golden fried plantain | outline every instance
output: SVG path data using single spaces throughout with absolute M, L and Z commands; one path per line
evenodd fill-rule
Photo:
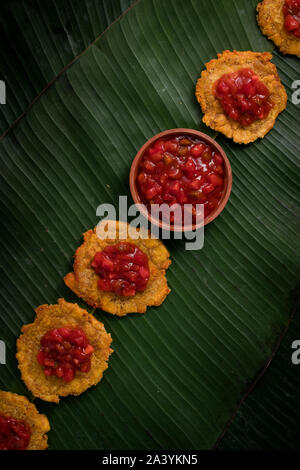
M 24 396 L 0 390 L 0 414 L 9 417 L 24 421 L 29 426 L 31 433 L 29 444 L 26 450 L 43 450 L 47 448 L 48 438 L 46 434 L 50 429 L 49 421 L 45 415 L 39 413 L 34 405 Z
M 74 272 L 67 274 L 64 279 L 67 286 L 80 297 L 84 299 L 87 303 L 95 308 L 100 308 L 109 313 L 119 316 L 123 316 L 129 313 L 144 313 L 148 306 L 159 306 L 170 292 L 165 275 L 166 270 L 171 263 L 169 257 L 169 253 L 160 240 L 150 238 L 150 233 L 146 233 L 147 238 L 132 239 L 128 233 L 128 224 L 116 221 L 116 234 L 110 236 L 113 238 L 100 239 L 96 233 L 96 229 L 90 230 L 83 234 L 84 242 L 76 251 L 74 265 Z M 91 266 L 91 262 L 96 252 L 101 251 L 107 246 L 114 244 L 119 241 L 119 234 L 121 230 L 126 232 L 126 239 L 123 240 L 134 244 L 146 254 L 147 254 L 149 259 L 150 277 L 146 288 L 143 292 L 138 292 L 132 297 L 119 296 L 113 292 L 109 292 L 103 291 L 98 288 L 98 281 L 99 277 Z M 140 231 L 139 233 L 145 236 L 145 231 Z
M 95 385 L 101 380 L 103 373 L 108 367 L 108 361 L 109 357 L 112 352 L 110 348 L 111 342 L 111 335 L 106 332 L 103 324 L 97 320 L 85 310 L 81 308 L 76 304 L 67 302 L 63 299 L 59 299 L 58 304 L 52 305 L 43 304 L 36 309 L 36 317 L 33 323 L 23 326 L 22 330 L 22 334 L 17 341 L 17 353 L 18 365 L 24 382 L 33 395 L 46 401 L 58 403 L 60 396 L 75 395 L 79 395 L 91 386 Z M 66 382 L 61 378 L 54 376 L 46 377 L 44 373 L 43 368 L 38 362 L 37 355 L 40 349 L 40 341 L 44 334 L 50 330 L 56 328 L 66 327 L 81 328 L 85 331 L 90 344 L 95 348 L 91 360 L 91 368 L 89 372 L 85 373 L 77 371 L 74 379 L 70 382 Z
M 277 115 L 285 109 L 287 102 L 287 95 L 284 87 L 281 83 L 277 71 L 276 66 L 270 62 L 272 55 L 266 52 L 262 53 L 247 51 L 242 52 L 225 50 L 222 54 L 218 54 L 218 59 L 213 59 L 206 64 L 206 70 L 202 71 L 201 76 L 198 80 L 196 87 L 196 96 L 204 114 L 203 121 L 206 125 L 232 139 L 237 143 L 246 144 L 254 141 L 258 138 L 262 138 L 273 128 Z M 238 71 L 241 68 L 251 68 L 269 90 L 271 99 L 273 106 L 265 119 L 255 121 L 248 126 L 244 127 L 238 122 L 233 120 L 226 115 L 219 101 L 214 95 L 214 83 L 224 74 Z
M 284 26 L 284 21 L 283 7 L 285 0 L 264 0 L 257 5 L 257 20 L 263 34 L 273 41 L 275 45 L 279 47 L 280 51 L 284 54 L 292 54 L 300 57 L 300 39 L 293 34 L 287 31 Z

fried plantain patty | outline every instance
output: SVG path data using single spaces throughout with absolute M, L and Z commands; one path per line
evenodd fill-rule
M 273 41 L 275 45 L 279 47 L 280 51 L 284 54 L 292 54 L 300 57 L 300 38 L 299 38 L 285 30 L 284 21 L 283 7 L 285 0 L 264 0 L 257 5 L 257 20 L 263 34 Z
M 201 74 L 196 86 L 196 97 L 201 106 L 202 110 L 204 114 L 203 121 L 206 125 L 232 139 L 237 143 L 243 144 L 247 144 L 265 136 L 273 127 L 278 114 L 285 109 L 287 102 L 287 95 L 284 86 L 282 85 L 275 65 L 270 62 L 272 55 L 266 52 L 261 53 L 248 51 L 239 52 L 227 50 L 218 55 L 218 59 L 213 59 L 206 64 L 206 68 Z M 214 95 L 214 84 L 223 74 L 235 72 L 242 68 L 250 68 L 260 79 L 268 89 L 273 106 L 265 119 L 255 121 L 248 126 L 243 127 L 240 123 L 228 117 L 225 113 L 219 101 Z
M 0 414 L 5 416 L 24 421 L 29 426 L 31 433 L 29 444 L 26 450 L 43 450 L 47 448 L 48 438 L 46 434 L 50 429 L 50 425 L 46 416 L 38 412 L 34 404 L 33 404 L 24 396 L 0 390 Z
M 58 304 L 52 305 L 43 304 L 36 309 L 36 317 L 33 323 L 23 326 L 21 335 L 17 341 L 17 353 L 18 365 L 24 382 L 33 395 L 43 400 L 58 403 L 61 396 L 74 395 L 78 395 L 101 380 L 103 373 L 108 367 L 108 361 L 109 357 L 112 352 L 110 348 L 111 342 L 111 335 L 106 332 L 104 325 L 85 310 L 81 308 L 76 304 L 67 302 L 63 299 L 59 299 Z M 89 342 L 94 347 L 94 351 L 91 358 L 91 368 L 89 372 L 84 373 L 77 370 L 74 379 L 70 382 L 66 382 L 61 378 L 54 376 L 46 377 L 43 370 L 37 359 L 37 355 L 40 349 L 40 341 L 44 334 L 50 330 L 55 328 L 67 327 L 82 328 L 86 334 Z
M 113 238 L 100 239 L 96 233 L 96 229 L 87 231 L 83 236 L 85 242 L 75 251 L 74 272 L 67 274 L 64 279 L 67 286 L 80 297 L 84 299 L 87 303 L 95 308 L 100 308 L 109 313 L 119 316 L 123 316 L 129 313 L 144 313 L 148 306 L 159 306 L 170 292 L 165 275 L 167 269 L 171 263 L 169 257 L 169 253 L 160 240 L 156 239 L 151 239 L 147 231 L 147 238 L 132 239 L 128 234 L 128 224 L 116 221 L 116 237 L 112 235 Z M 98 287 L 98 281 L 99 277 L 91 266 L 91 262 L 98 251 L 102 251 L 106 246 L 118 243 L 120 230 L 125 230 L 127 235 L 126 239 L 121 240 L 134 244 L 147 255 L 149 260 L 150 276 L 148 283 L 145 290 L 137 293 L 132 297 L 119 296 L 113 292 L 102 291 Z M 138 233 L 145 234 L 144 231 Z

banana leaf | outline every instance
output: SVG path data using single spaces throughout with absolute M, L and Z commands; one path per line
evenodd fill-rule
M 131 6 L 135 0 L 42 0 L 1 0 L 0 35 L 2 45 L 0 59 L 0 69 L 1 79 L 5 81 L 7 89 L 7 100 L 6 105 L 0 107 L 0 134 L 4 133 L 26 110 L 31 103 L 54 78 L 100 35 L 104 32 L 106 28 Z

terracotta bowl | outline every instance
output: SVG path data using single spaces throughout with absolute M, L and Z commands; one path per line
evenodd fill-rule
M 148 140 L 140 149 L 133 160 L 130 172 L 130 178 L 129 178 L 131 194 L 135 204 L 142 204 L 139 194 L 136 182 L 139 164 L 144 154 L 155 141 L 161 138 L 171 138 L 180 135 L 185 135 L 198 138 L 209 144 L 222 156 L 224 163 L 224 191 L 222 199 L 218 207 L 207 216 L 204 220 L 204 225 L 208 224 L 216 218 L 223 210 L 230 196 L 232 185 L 232 172 L 230 163 L 224 151 L 216 141 L 207 135 L 196 130 L 183 128 L 175 128 L 157 134 Z M 145 208 L 141 207 L 141 212 L 150 222 L 163 229 L 170 229 L 163 221 L 154 218 Z M 170 228 L 171 231 L 178 232 L 189 231 L 197 229 L 202 225 L 200 224 L 194 224 L 188 228 L 173 224 Z

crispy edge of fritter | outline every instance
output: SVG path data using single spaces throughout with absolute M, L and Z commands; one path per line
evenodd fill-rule
M 283 54 L 291 54 L 300 57 L 300 38 L 298 38 L 292 34 L 287 32 L 284 27 L 284 17 L 282 9 L 283 8 L 284 0 L 264 0 L 257 5 L 257 21 L 263 34 L 273 41 Z
M 166 270 L 171 263 L 170 254 L 163 244 L 159 239 L 151 239 L 148 231 L 147 238 L 132 239 L 127 232 L 129 225 L 124 222 L 116 221 L 116 237 L 111 238 L 101 239 L 96 235 L 96 228 L 88 231 L 83 235 L 84 241 L 82 245 L 75 251 L 74 272 L 67 274 L 64 279 L 65 283 L 75 294 L 83 299 L 90 305 L 95 308 L 99 308 L 111 314 L 119 316 L 123 316 L 129 313 L 145 313 L 148 307 L 161 305 L 170 291 L 166 278 Z M 94 270 L 91 266 L 91 262 L 96 252 L 101 251 L 107 246 L 118 242 L 120 230 L 126 230 L 127 238 L 122 240 L 132 243 L 139 247 L 149 258 L 150 277 L 146 289 L 142 292 L 138 292 L 134 297 L 121 297 L 112 292 L 105 292 L 98 289 L 98 277 Z
M 108 367 L 108 360 L 112 350 L 110 347 L 112 339 L 110 334 L 106 332 L 104 325 L 85 310 L 81 308 L 76 304 L 67 302 L 63 299 L 59 299 L 58 304 L 52 305 L 43 304 L 36 309 L 36 317 L 33 323 L 23 326 L 21 335 L 17 341 L 17 353 L 18 365 L 24 382 L 33 395 L 43 400 L 58 403 L 61 396 L 78 395 L 82 393 L 90 387 L 97 384 L 101 380 L 103 373 Z M 94 352 L 91 359 L 91 368 L 89 372 L 83 373 L 77 371 L 73 380 L 69 383 L 65 382 L 60 378 L 54 376 L 46 377 L 43 371 L 43 367 L 37 362 L 37 354 L 40 348 L 40 341 L 43 335 L 48 331 L 52 329 L 66 326 L 77 327 L 81 327 L 85 332 L 88 338 L 89 342 L 94 348 Z
M 30 427 L 31 433 L 30 441 L 26 450 L 45 450 L 48 445 L 48 438 L 46 434 L 50 429 L 50 425 L 46 416 L 39 413 L 34 404 L 29 401 L 27 397 L 19 395 L 14 393 L 2 391 L 0 389 L 0 414 L 8 417 L 12 417 L 23 421 Z
M 202 110 L 204 114 L 203 121 L 206 125 L 232 139 L 237 143 L 242 144 L 247 144 L 254 141 L 258 138 L 262 138 L 273 128 L 278 114 L 285 109 L 287 102 L 287 95 L 284 86 L 282 85 L 275 65 L 270 62 L 272 57 L 270 53 L 266 52 L 238 51 L 230 51 L 226 50 L 219 54 L 217 59 L 213 59 L 206 64 L 206 69 L 202 71 L 201 76 L 197 81 L 196 90 L 196 97 L 201 106 Z M 270 97 L 274 105 L 265 119 L 256 121 L 246 127 L 241 126 L 239 123 L 226 116 L 219 101 L 214 95 L 214 84 L 223 74 L 237 71 L 243 67 L 252 69 L 260 78 L 270 91 Z

